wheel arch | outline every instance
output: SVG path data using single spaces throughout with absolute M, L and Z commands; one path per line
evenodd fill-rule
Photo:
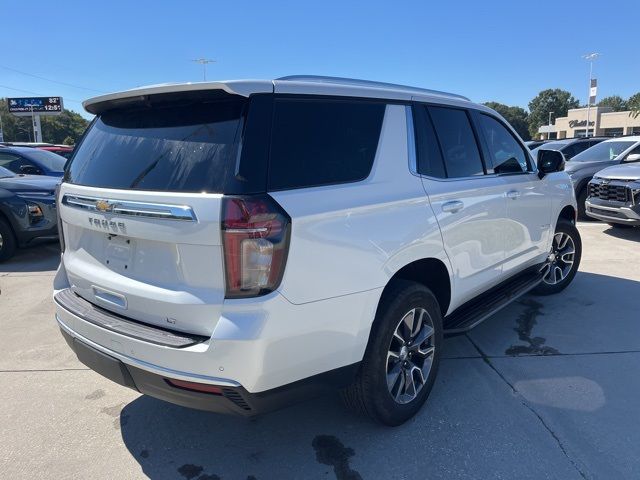
M 441 259 L 431 257 L 415 260 L 405 265 L 394 273 L 388 281 L 384 288 L 379 301 L 378 307 L 382 302 L 395 280 L 405 280 L 417 282 L 429 288 L 436 298 L 440 307 L 443 318 L 448 310 L 451 300 L 451 276 L 449 270 L 446 265 Z
M 575 224 L 576 222 L 576 218 L 577 212 L 575 208 L 571 205 L 565 205 L 561 210 L 558 216 L 558 222 L 562 220 L 566 220 L 570 222 Z
M 6 221 L 4 222 L 8 224 L 8 225 L 15 239 L 17 237 L 16 232 L 16 227 L 13 222 L 11 216 L 7 214 L 3 211 L 3 208 L 0 208 L 0 220 Z

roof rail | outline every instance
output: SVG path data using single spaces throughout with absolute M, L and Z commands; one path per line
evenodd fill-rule
M 435 95 L 470 101 L 470 99 L 461 95 L 435 90 L 390 83 L 340 77 L 313 75 L 291 75 L 278 78 L 275 80 L 294 81 L 304 81 L 347 85 L 362 86 L 385 88 L 391 88 L 405 90 L 420 94 L 424 94 Z

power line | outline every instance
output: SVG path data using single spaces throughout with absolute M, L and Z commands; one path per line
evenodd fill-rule
M 107 93 L 103 91 L 85 87 L 65 82 L 58 81 L 37 75 L 25 72 L 9 67 L 0 64 L 0 68 L 2 68 L 24 75 L 54 83 L 74 88 L 101 93 Z
M 36 92 L 28 90 L 12 87 L 0 84 L 0 88 L 3 88 L 20 92 L 24 93 L 28 93 L 40 96 L 49 96 L 51 95 L 46 95 Z M 76 102 L 82 103 L 82 100 L 80 100 L 68 97 L 64 97 L 64 99 Z

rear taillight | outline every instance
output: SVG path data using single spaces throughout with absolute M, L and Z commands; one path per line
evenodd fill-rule
M 268 194 L 259 196 L 223 196 L 221 225 L 224 254 L 226 285 L 226 298 L 255 297 L 274 291 L 279 285 L 283 275 L 287 258 L 291 221 L 287 213 Z

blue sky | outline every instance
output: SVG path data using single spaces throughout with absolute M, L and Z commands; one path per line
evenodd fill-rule
M 569 90 L 584 103 L 587 92 L 588 65 L 580 56 L 595 51 L 602 53 L 593 70 L 599 82 L 599 98 L 616 93 L 624 97 L 640 91 L 640 2 L 636 0 L 599 2 L 591 1 L 449 1 L 445 2 L 377 1 L 268 2 L 166 1 L 53 2 L 0 0 L 3 17 L 1 31 L 0 96 L 63 95 L 66 107 L 81 112 L 80 101 L 96 94 L 156 83 L 201 80 L 201 67 L 189 61 L 200 56 L 217 60 L 208 69 L 208 79 L 269 78 L 298 73 L 344 76 L 394 82 L 455 92 L 481 102 L 492 100 L 524 107 L 541 89 L 558 87 Z M 67 86 L 20 73 L 15 70 L 76 86 Z

